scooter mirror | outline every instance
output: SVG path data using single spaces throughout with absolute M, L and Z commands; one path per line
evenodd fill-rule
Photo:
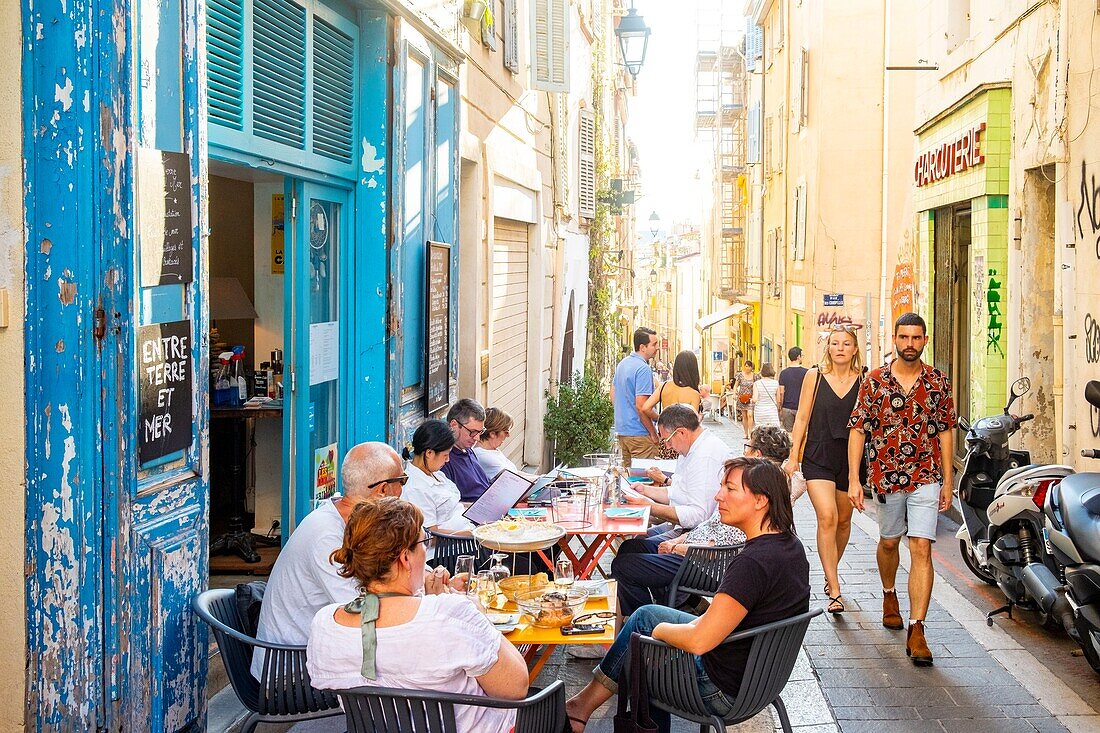
M 971 427 L 969 421 L 964 416 L 959 416 L 958 421 L 958 427 L 964 431 L 969 431 L 970 427 Z
M 1087 383 L 1085 390 L 1085 400 L 1095 407 L 1100 408 L 1100 381 L 1092 380 Z
M 1021 377 L 1013 382 L 1011 386 L 1011 392 L 1012 396 L 1018 398 L 1030 391 L 1030 379 L 1027 377 Z

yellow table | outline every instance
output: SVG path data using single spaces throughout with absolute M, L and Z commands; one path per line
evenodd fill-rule
M 532 685 L 556 647 L 560 645 L 609 645 L 615 640 L 615 628 L 614 619 L 610 619 L 605 625 L 603 634 L 566 635 L 562 634 L 559 628 L 540 628 L 530 625 L 529 617 L 524 615 L 516 629 L 504 636 L 516 646 L 531 645 L 524 656 L 529 665 L 533 662 L 529 674 L 529 683 Z M 609 610 L 608 596 L 601 596 L 588 599 L 581 614 Z M 503 611 L 511 613 L 518 610 L 514 603 L 509 602 Z M 614 592 L 614 588 L 609 588 L 609 593 Z

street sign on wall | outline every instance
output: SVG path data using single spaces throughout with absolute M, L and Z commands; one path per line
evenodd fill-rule
M 823 296 L 823 307 L 843 307 L 845 298 L 843 293 L 825 293 Z

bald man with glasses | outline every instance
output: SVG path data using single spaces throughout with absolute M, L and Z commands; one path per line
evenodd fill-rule
M 270 575 L 262 602 L 257 633 L 259 640 L 303 646 L 307 640 L 312 619 L 319 609 L 332 603 L 350 601 L 358 595 L 357 580 L 339 576 L 336 565 L 330 561 L 330 554 L 342 545 L 346 522 L 357 504 L 386 496 L 399 497 L 408 478 L 401 458 L 393 448 L 381 442 L 366 442 L 355 446 L 346 453 L 341 469 L 342 496 L 323 501 L 298 526 L 280 552 Z M 446 570 L 428 571 L 425 575 L 425 592 L 431 594 L 450 591 Z M 253 659 L 252 674 L 258 678 L 262 670 L 263 650 L 258 650 Z

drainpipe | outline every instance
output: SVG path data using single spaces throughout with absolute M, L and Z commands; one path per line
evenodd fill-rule
M 882 363 L 886 349 L 886 333 L 888 326 L 888 300 L 889 198 L 890 185 L 889 166 L 890 159 L 889 146 L 890 142 L 889 131 L 890 90 L 888 73 L 885 68 L 889 64 L 891 0 L 885 0 L 883 24 L 882 119 L 881 142 L 882 156 L 880 274 L 878 346 L 879 350 L 877 363 Z

